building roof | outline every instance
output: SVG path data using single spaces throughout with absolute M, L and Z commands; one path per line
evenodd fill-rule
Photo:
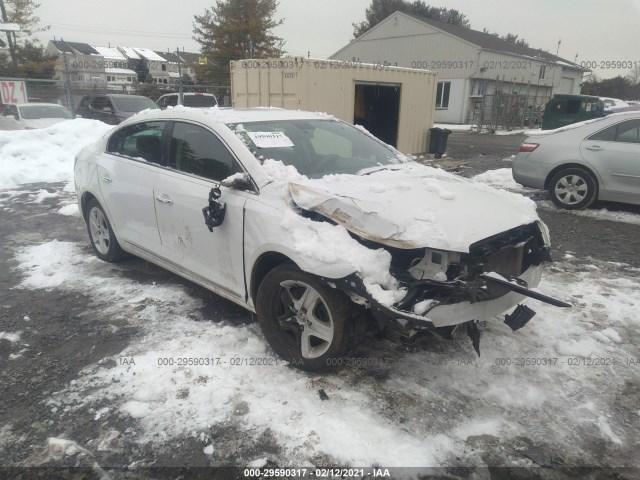
M 416 15 L 406 14 L 409 16 L 440 30 L 462 39 L 483 49 L 522 56 L 536 58 L 553 63 L 557 63 L 567 68 L 572 68 L 584 71 L 589 70 L 570 61 L 542 50 L 523 46 L 508 42 L 494 35 L 487 33 L 431 19 Z M 394 15 L 402 12 L 397 12 L 391 15 Z
M 180 56 L 183 60 L 184 61 L 188 63 L 199 63 L 199 59 L 204 56 L 199 53 L 188 52 L 180 51 Z
M 131 47 L 127 47 L 119 46 L 118 48 L 127 58 L 136 60 L 140 60 L 141 58 L 139 54 L 132 48 Z
M 156 51 L 155 53 L 160 56 L 164 58 L 166 61 L 174 63 L 179 63 L 182 61 L 181 60 L 175 53 L 171 52 L 162 52 Z
M 126 58 L 121 52 L 116 49 L 118 48 L 107 47 L 93 46 L 94 49 L 106 59 L 122 61 L 126 61 Z
M 95 50 L 92 46 L 86 43 L 74 42 L 65 42 L 66 44 L 75 50 L 81 53 L 81 54 L 90 55 L 99 55 L 99 52 Z
M 133 50 L 139 55 L 150 61 L 154 61 L 165 62 L 166 60 L 161 56 L 152 50 L 144 48 L 140 48 L 134 47 Z
M 135 76 L 136 76 L 137 79 L 137 73 L 134 71 L 129 69 L 121 68 L 105 68 L 105 73 L 108 74 L 121 74 Z
M 86 43 L 74 42 L 68 42 L 61 40 L 53 40 L 49 42 L 59 51 L 65 53 L 75 53 L 74 50 L 82 54 L 89 55 L 100 55 L 100 53 L 90 45 Z
M 59 40 L 51 40 L 50 43 L 59 51 L 65 53 L 73 53 L 72 49 L 68 46 L 66 42 Z

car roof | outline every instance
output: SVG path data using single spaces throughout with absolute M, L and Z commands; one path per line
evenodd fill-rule
M 54 106 L 63 108 L 67 108 L 62 105 L 56 104 L 57 103 L 37 102 L 28 102 L 30 103 L 26 103 L 16 104 L 17 107 L 30 106 Z
M 216 95 L 210 93 L 190 92 L 185 92 L 184 91 L 183 96 L 214 96 Z M 174 92 L 172 93 L 165 94 L 161 97 L 159 98 L 170 96 L 177 96 L 180 94 L 175 92 Z
M 149 117 L 155 119 L 174 119 L 189 120 L 207 123 L 220 123 L 224 124 L 235 123 L 268 121 L 289 120 L 335 119 L 336 118 L 325 113 L 291 110 L 269 107 L 241 109 L 225 108 L 214 107 L 208 108 L 193 108 L 181 106 L 169 107 L 165 110 L 146 110 L 141 112 L 126 123 L 134 123 L 141 120 L 141 117 Z
M 143 95 L 135 95 L 123 94 L 101 93 L 93 93 L 95 94 L 91 94 L 85 95 L 81 98 L 83 99 L 87 98 L 102 97 L 126 98 L 150 98 Z

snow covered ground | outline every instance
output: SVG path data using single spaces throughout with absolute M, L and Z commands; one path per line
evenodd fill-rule
M 144 451 L 168 452 L 188 440 L 214 465 L 471 466 L 503 465 L 518 466 L 638 466 L 640 357 L 639 270 L 627 264 L 589 258 L 571 251 L 547 269 L 539 290 L 573 304 L 566 310 L 529 300 L 524 302 L 538 312 L 526 327 L 514 333 L 499 318 L 482 325 L 481 357 L 477 357 L 467 337 L 461 333 L 452 341 L 425 339 L 413 347 L 399 346 L 381 338 L 369 338 L 344 367 L 329 375 L 310 375 L 291 367 L 273 354 L 247 313 L 242 322 L 211 310 L 176 277 L 158 282 L 150 275 L 134 279 L 127 274 L 129 266 L 103 264 L 88 251 L 86 239 L 37 241 L 23 234 L 21 243 L 10 247 L 13 269 L 21 277 L 16 292 L 59 293 L 61 298 L 89 297 L 88 315 L 98 311 L 95 328 L 116 331 L 125 323 L 137 332 L 118 353 L 94 362 L 47 394 L 44 403 L 59 420 L 89 426 L 94 438 L 80 444 L 80 431 L 51 429 L 45 448 L 48 461 L 59 461 L 81 454 L 113 453 L 116 462 L 125 443 L 141 453 L 128 466 L 133 469 L 150 462 Z M 74 153 L 110 128 L 96 122 L 77 120 L 42 131 L 0 133 L 0 211 L 16 212 L 21 205 L 51 205 L 58 222 L 78 222 L 71 180 Z M 25 312 L 22 328 L 8 329 L 0 322 L 0 344 L 8 353 L 6 366 L 31 353 L 34 331 Z M 475 176 L 475 181 L 523 193 L 506 168 Z M 0 447 L 12 445 L 24 432 L 13 431 L 11 420 L 0 428 Z M 38 186 L 26 191 L 19 183 L 66 181 L 66 187 Z M 635 223 L 636 214 L 616 214 L 615 220 Z M 592 218 L 609 218 L 610 212 L 587 211 Z M 329 398 L 321 400 L 321 388 Z
M 503 445 L 517 442 L 523 437 L 562 456 L 566 465 L 584 465 L 600 450 L 628 466 L 627 448 L 640 441 L 638 429 L 631 428 L 640 413 L 633 397 L 625 398 L 626 385 L 637 382 L 640 370 L 638 355 L 640 290 L 637 281 L 639 271 L 628 266 L 584 259 L 572 253 L 547 270 L 541 291 L 571 302 L 574 307 L 564 310 L 533 301 L 526 302 L 539 313 L 524 329 L 514 333 L 498 319 L 484 325 L 479 359 L 464 335 L 451 342 L 430 342 L 405 352 L 385 340 L 374 340 L 355 354 L 366 364 L 341 369 L 337 375 L 315 376 L 293 369 L 271 353 L 255 324 L 239 326 L 220 318 L 202 315 L 202 301 L 189 295 L 178 282 L 138 282 L 122 277 L 121 267 L 105 265 L 76 243 L 55 241 L 20 248 L 14 253 L 23 279 L 19 289 L 57 289 L 70 295 L 90 292 L 94 308 L 116 319 L 126 319 L 142 333 L 121 352 L 84 369 L 78 377 L 51 394 L 48 404 L 62 416 L 89 416 L 99 423 L 120 417 L 133 427 L 126 431 L 115 430 L 141 446 L 148 442 L 165 449 L 186 436 L 200 442 L 215 463 L 216 455 L 227 456 L 225 445 L 216 445 L 216 430 L 233 426 L 247 443 L 271 433 L 279 453 L 265 456 L 277 465 L 313 465 L 322 457 L 342 465 L 429 466 L 463 465 L 482 466 L 485 447 L 478 449 L 479 437 Z M 18 350 L 29 344 L 29 337 L 23 332 L 1 332 Z M 323 388 L 330 400 L 322 402 L 317 390 Z M 533 465 L 524 455 L 517 464 Z M 94 447 L 104 440 L 96 437 Z

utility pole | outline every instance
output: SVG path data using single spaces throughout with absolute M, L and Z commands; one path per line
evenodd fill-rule
M 17 68 L 17 62 L 16 45 L 14 41 L 15 37 L 15 32 L 12 36 L 12 30 L 6 30 L 6 34 L 10 51 L 10 55 L 12 59 L 13 68 Z M 8 23 L 7 12 L 4 4 L 4 0 L 0 0 L 0 12 L 2 16 L 2 23 Z
M 75 112 L 75 110 L 72 92 L 71 84 L 70 75 L 67 58 L 67 52 L 62 52 L 64 60 L 65 74 L 66 79 L 65 84 L 66 95 L 67 107 L 71 112 Z
M 178 104 L 181 105 L 183 104 L 183 93 L 182 74 L 180 52 L 179 46 L 178 48 L 177 46 L 176 53 L 176 54 L 178 58 L 178 69 L 179 77 L 178 81 L 179 95 L 179 99 Z

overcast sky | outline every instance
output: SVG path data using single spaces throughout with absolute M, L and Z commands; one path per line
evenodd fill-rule
M 640 50 L 638 44 L 640 21 L 640 0 L 424 0 L 429 5 L 458 9 L 469 18 L 472 28 L 479 30 L 486 28 L 501 34 L 514 33 L 527 40 L 531 47 L 539 48 L 555 53 L 561 38 L 559 56 L 572 61 L 578 53 L 578 63 L 585 61 L 599 62 L 616 60 L 640 63 Z M 151 48 L 162 51 L 179 47 L 191 51 L 199 51 L 198 44 L 192 38 L 193 15 L 202 13 L 214 0 L 190 0 L 182 3 L 171 0 L 114 0 L 97 2 L 89 0 L 45 0 L 37 12 L 43 24 L 51 25 L 51 30 L 38 36 L 45 45 L 52 37 L 104 46 L 109 44 Z M 285 50 L 291 55 L 306 55 L 310 51 L 312 57 L 325 58 L 337 51 L 352 39 L 352 23 L 363 21 L 365 10 L 372 0 L 279 0 L 278 16 L 286 21 L 274 32 L 286 41 Z M 602 79 L 629 71 L 597 68 L 593 71 Z

